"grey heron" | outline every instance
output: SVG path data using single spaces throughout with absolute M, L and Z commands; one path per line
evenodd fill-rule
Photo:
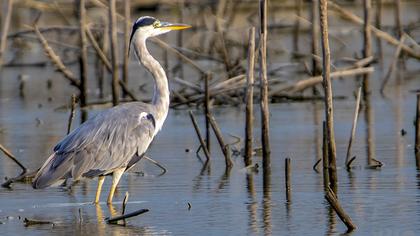
M 94 203 L 98 203 L 103 183 L 106 175 L 112 175 L 112 183 L 107 201 L 108 205 L 112 203 L 115 189 L 123 173 L 130 168 L 141 159 L 154 137 L 162 127 L 169 111 L 169 93 L 167 77 L 164 70 L 157 60 L 152 57 L 146 46 L 146 39 L 155 36 L 174 30 L 180 30 L 192 27 L 185 24 L 178 24 L 163 22 L 149 16 L 144 16 L 139 18 L 134 22 L 130 39 L 130 49 L 132 45 L 139 60 L 154 77 L 154 92 L 151 104 L 139 102 L 132 102 L 116 106 L 89 119 L 60 141 L 54 148 L 54 152 L 44 163 L 34 178 L 33 188 L 43 188 L 53 185 L 62 180 L 70 178 L 74 181 L 83 178 L 91 178 L 98 177 L 98 184 Z

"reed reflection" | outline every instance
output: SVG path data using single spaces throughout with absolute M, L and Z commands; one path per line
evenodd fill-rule
M 263 209 L 263 221 L 264 235 L 271 235 L 272 233 L 272 227 L 271 216 L 272 208 L 271 210 L 272 205 L 271 200 L 271 169 L 270 167 L 263 169 L 263 203 L 262 201 Z
M 257 234 L 259 233 L 257 225 L 258 217 L 257 219 L 257 214 L 258 204 L 256 200 L 256 194 L 253 176 L 253 173 L 249 173 L 247 174 L 246 175 L 246 184 L 248 196 L 248 201 L 247 208 L 249 215 L 248 224 L 250 233 L 251 232 Z

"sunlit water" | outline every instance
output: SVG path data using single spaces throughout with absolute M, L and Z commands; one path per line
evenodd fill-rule
M 224 161 L 216 140 L 212 140 L 212 159 L 209 168 L 202 170 L 203 164 L 195 155 L 198 143 L 186 110 L 171 110 L 163 129 L 158 135 L 147 155 L 163 164 L 169 171 L 164 175 L 159 177 L 160 170 L 144 159 L 135 170 L 145 174 L 128 173 L 122 178 L 114 200 L 114 210 L 104 203 L 110 185 L 109 179 L 105 182 L 100 205 L 92 205 L 96 188 L 96 180 L 79 183 L 70 191 L 59 188 L 33 190 L 29 184 L 15 183 L 10 190 L 0 188 L 0 231 L 2 235 L 54 235 L 58 234 L 95 235 L 243 235 L 251 234 L 304 235 L 339 234 L 347 230 L 331 210 L 323 196 L 322 174 L 315 172 L 312 168 L 320 154 L 323 113 L 323 103 L 276 103 L 270 106 L 271 114 L 271 128 L 272 166 L 269 185 L 264 188 L 262 168 L 258 173 L 247 172 L 243 167 L 242 157 L 235 157 L 235 167 L 229 172 L 225 172 Z M 387 90 L 387 98 L 383 98 L 378 94 L 379 81 L 387 69 L 378 69 L 372 78 L 374 91 L 372 98 L 374 158 L 386 164 L 380 169 L 367 169 L 366 119 L 361 111 L 352 153 L 357 156 L 354 169 L 349 173 L 344 168 L 344 159 L 351 127 L 354 105 L 353 95 L 357 82 L 352 79 L 334 81 L 335 94 L 347 96 L 346 100 L 335 100 L 335 125 L 338 159 L 339 197 L 343 207 L 352 218 L 358 228 L 353 235 L 416 235 L 420 230 L 420 174 L 417 170 L 413 149 L 414 141 L 415 94 L 409 91 L 420 87 L 420 82 L 411 74 L 398 86 L 391 85 Z M 67 129 L 68 110 L 56 109 L 67 103 L 72 92 L 60 76 L 44 68 L 6 68 L 1 72 L 0 89 L 0 143 L 7 147 L 30 169 L 38 168 L 49 155 L 55 143 L 63 137 Z M 215 116 L 229 143 L 236 140 L 228 135 L 244 136 L 244 109 L 240 107 L 214 108 Z M 127 212 L 145 208 L 150 209 L 148 213 L 128 220 L 126 227 L 105 224 L 104 218 L 121 211 L 121 204 L 126 191 L 130 194 Z M 292 181 L 291 202 L 287 202 L 284 185 L 284 160 L 290 156 L 292 165 Z M 0 177 L 17 175 L 20 169 L 3 155 L 0 159 Z M 24 227 L 23 218 L 52 221 L 54 225 L 36 225 Z M 19 96 L 18 74 L 28 74 L 24 97 Z M 359 42 L 354 42 L 355 34 L 345 39 L 353 50 Z M 256 106 L 256 138 L 259 137 L 259 114 Z M 408 63 L 408 70 L 418 71 L 418 64 L 412 61 Z M 46 84 L 47 79 L 53 79 L 53 87 L 48 91 Z M 262 166 L 261 157 L 255 156 L 252 160 Z M 202 112 L 197 111 L 197 116 L 203 126 Z M 79 124 L 80 114 L 78 110 L 74 126 Z M 387 55 L 392 55 L 393 47 L 386 49 Z M 89 110 L 90 117 L 100 110 Z M 402 129 L 408 132 L 405 136 L 400 135 Z M 95 91 L 90 91 L 90 96 L 95 96 Z M 257 138 L 256 146 L 261 146 Z

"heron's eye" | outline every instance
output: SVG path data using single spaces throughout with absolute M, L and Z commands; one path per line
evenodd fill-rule
M 160 27 L 161 25 L 160 21 L 156 21 L 153 23 L 153 27 L 156 28 Z

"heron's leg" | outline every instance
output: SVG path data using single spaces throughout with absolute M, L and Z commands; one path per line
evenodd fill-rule
M 112 201 L 116 187 L 121 177 L 125 170 L 125 168 L 119 168 L 121 169 L 117 169 L 113 172 L 113 176 L 112 183 L 108 198 L 107 203 L 110 204 L 112 203 Z
M 98 179 L 98 183 L 97 188 L 96 195 L 94 203 L 96 204 L 99 203 L 99 200 L 101 192 L 102 186 L 104 182 L 105 178 L 105 176 L 99 176 Z

